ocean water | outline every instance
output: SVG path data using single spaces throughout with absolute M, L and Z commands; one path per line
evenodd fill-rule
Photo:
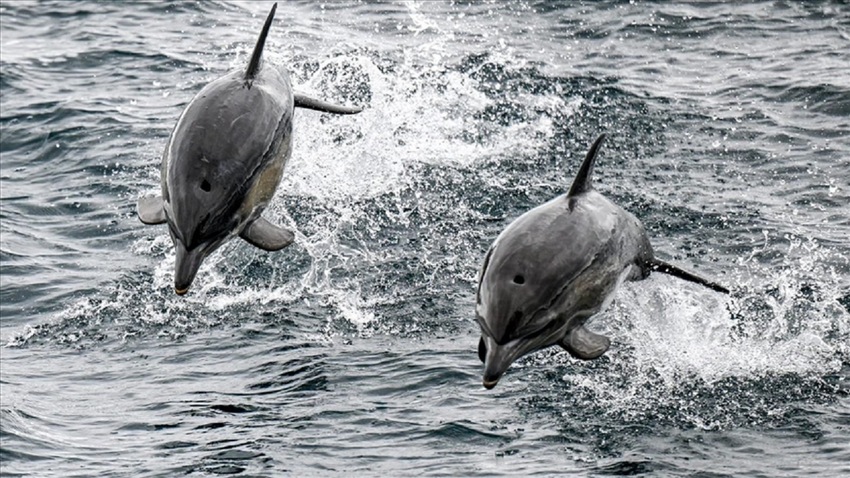
M 165 227 L 143 226 L 134 213 L 137 198 L 158 193 L 160 154 L 181 110 L 208 81 L 245 65 L 270 3 L 9 1 L 0 4 L 0 402 L 0 472 L 4 477 L 327 476 L 850 476 L 850 6 L 845 2 L 776 2 L 665 4 L 650 2 L 347 2 L 281 1 L 266 49 L 266 60 L 288 68 L 297 89 L 330 101 L 366 107 L 358 116 L 339 116 L 296 110 L 293 157 L 266 217 L 298 232 L 294 246 L 273 254 L 233 240 L 206 261 L 189 295 L 178 297 L 172 291 L 174 252 Z M 593 319 L 592 328 L 613 338 L 610 351 L 597 361 L 581 362 L 554 348 L 524 357 L 491 392 L 482 388 L 473 305 L 477 274 L 487 248 L 503 228 L 523 212 L 566 191 L 590 142 L 603 131 L 609 135 L 596 168 L 596 188 L 643 220 L 658 256 L 731 286 L 729 297 L 661 274 L 622 287 L 610 308 Z

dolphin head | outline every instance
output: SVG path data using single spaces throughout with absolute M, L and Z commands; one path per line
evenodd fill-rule
M 169 219 L 169 229 L 175 248 L 176 257 L 174 282 L 175 292 L 179 295 L 185 294 L 191 285 L 203 260 L 229 238 L 231 227 L 226 226 L 210 227 L 209 215 L 203 216 L 199 222 L 197 215 L 183 215 L 184 220 L 179 222 Z
M 510 365 L 521 356 L 555 344 L 561 339 L 575 314 L 574 299 L 577 291 L 574 279 L 589 266 L 593 259 L 593 254 L 587 254 L 595 238 L 593 232 L 579 226 L 587 220 L 582 215 L 571 213 L 567 199 L 560 197 L 526 213 L 511 224 L 497 239 L 487 255 L 481 274 L 477 297 L 476 314 L 482 335 L 479 353 L 485 365 L 483 378 L 485 387 L 492 388 Z
M 178 295 L 182 295 L 186 293 L 191 285 L 203 260 L 207 256 L 208 251 L 201 248 L 197 248 L 189 251 L 179 239 L 174 240 L 176 253 L 175 272 L 174 283 L 175 291 Z
M 555 344 L 563 334 L 563 329 L 566 323 L 556 309 L 550 308 L 560 295 L 552 280 L 551 269 L 542 268 L 535 271 L 528 270 L 518 271 L 516 267 L 525 261 L 519 260 L 506 264 L 500 264 L 488 270 L 481 282 L 476 315 L 481 331 L 481 340 L 479 346 L 479 355 L 484 364 L 483 383 L 486 388 L 493 388 L 511 364 L 522 356 Z
M 484 363 L 483 382 L 484 387 L 488 389 L 494 388 L 511 364 L 522 356 L 540 349 L 553 345 L 563 333 L 558 326 L 550 329 L 520 337 L 501 344 L 491 336 L 483 332 L 479 345 L 479 353 Z
M 229 155 L 234 161 L 226 161 L 224 156 L 210 154 L 209 145 L 215 143 L 208 138 L 197 138 L 208 134 L 208 129 L 196 128 L 174 140 L 179 148 L 168 148 L 166 154 L 173 155 L 169 160 L 170 166 L 178 171 L 168 171 L 167 186 L 163 194 L 169 229 L 176 255 L 175 272 L 175 292 L 180 295 L 185 294 L 192 283 L 203 260 L 236 232 L 244 219 L 240 213 L 244 196 L 240 189 L 241 184 L 229 180 L 228 175 L 235 176 L 224 165 L 240 162 L 238 154 Z

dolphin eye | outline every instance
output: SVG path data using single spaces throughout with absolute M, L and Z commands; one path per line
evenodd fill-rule
M 205 179 L 201 182 L 200 187 L 203 191 L 208 192 L 211 190 L 211 184 Z
M 513 278 L 513 282 L 516 284 L 520 285 L 524 284 L 525 280 L 523 276 L 521 275 L 517 275 Z

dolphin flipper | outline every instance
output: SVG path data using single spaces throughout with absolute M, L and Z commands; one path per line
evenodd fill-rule
M 138 216 L 142 223 L 149 225 L 164 224 L 167 220 L 164 208 L 164 203 L 161 197 L 143 197 L 138 200 L 137 207 Z
M 580 326 L 568 332 L 559 344 L 574 357 L 584 360 L 589 360 L 597 358 L 606 352 L 610 345 L 610 339 L 602 335 L 593 333 L 583 326 Z
M 356 114 L 361 112 L 363 108 L 355 107 L 346 107 L 336 105 L 312 98 L 300 93 L 294 92 L 294 106 L 318 111 L 322 112 L 342 114 Z
M 290 245 L 294 239 L 294 233 L 291 231 L 272 224 L 266 220 L 260 217 L 250 224 L 240 233 L 240 237 L 254 246 L 267 251 L 278 251 Z

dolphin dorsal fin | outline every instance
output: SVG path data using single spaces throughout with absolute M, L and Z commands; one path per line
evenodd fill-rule
M 248 82 L 254 79 L 260 68 L 262 54 L 267 36 L 277 8 L 277 2 L 272 7 L 270 12 L 268 15 L 258 40 L 256 44 L 249 63 L 244 75 L 244 79 Z
M 601 134 L 592 145 L 585 158 L 577 174 L 566 197 L 572 197 L 592 189 L 591 178 L 593 169 L 598 152 L 605 137 L 605 134 Z

